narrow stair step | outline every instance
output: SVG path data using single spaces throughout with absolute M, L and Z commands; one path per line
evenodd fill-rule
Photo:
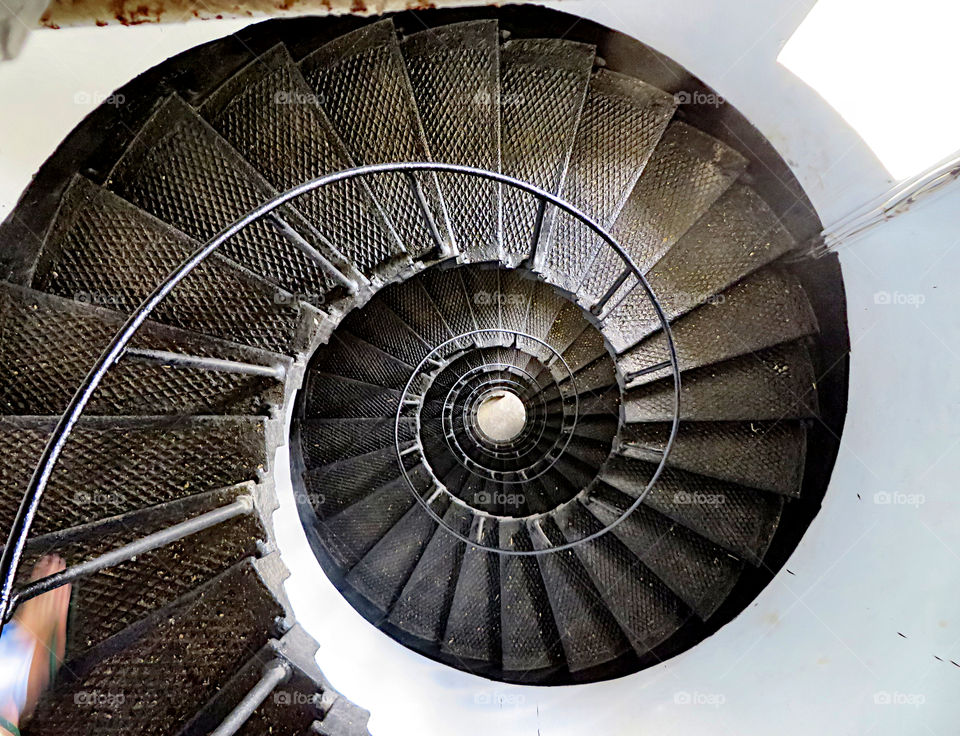
M 471 659 L 483 662 L 499 662 L 501 642 L 500 583 L 499 574 L 500 558 L 498 554 L 470 545 L 464 551 L 454 596 L 447 619 L 442 645 L 442 651 L 460 659 Z M 470 538 L 475 539 L 487 547 L 497 548 L 499 538 L 498 523 L 492 519 L 476 518 L 470 530 Z

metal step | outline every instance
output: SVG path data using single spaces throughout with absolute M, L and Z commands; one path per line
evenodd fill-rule
M 496 20 L 480 20 L 435 27 L 406 37 L 400 44 L 432 159 L 437 162 L 464 165 L 496 172 L 500 171 L 500 109 L 498 24 Z M 453 174 L 439 174 L 439 179 L 453 234 L 462 260 L 472 262 L 496 260 L 500 252 L 500 188 L 498 184 L 473 177 Z
M 602 602 L 615 619 L 623 634 L 637 653 L 644 655 L 675 633 L 689 617 L 690 612 L 674 592 L 658 578 L 650 568 L 613 534 L 604 534 L 591 541 L 575 546 L 573 550 L 594 588 L 602 598 Z M 567 543 L 575 542 L 602 530 L 604 526 L 578 503 L 563 506 L 551 519 Z
M 719 363 L 688 371 L 682 375 L 681 386 L 680 418 L 684 421 L 773 421 L 792 418 L 812 418 L 818 415 L 816 380 L 812 359 L 803 340 L 787 343 Z M 625 394 L 624 406 L 626 422 L 660 422 L 673 420 L 674 387 L 672 378 L 638 386 Z
M 560 196 L 589 83 L 594 57 L 594 46 L 557 39 L 521 39 L 509 41 L 502 46 L 500 56 L 501 117 L 502 135 L 501 152 L 503 173 Z M 517 266 L 531 254 L 536 233 L 538 200 L 511 187 L 503 187 L 503 262 L 510 266 Z
M 645 505 L 684 526 L 754 565 L 759 564 L 778 526 L 784 503 L 784 497 L 670 468 L 666 468 L 643 501 Z M 616 507 L 624 510 L 646 487 L 656 469 L 656 464 L 614 455 L 599 476 L 602 480 L 626 496 Z
M 767 268 L 747 278 L 681 318 L 671 326 L 681 372 L 751 353 L 812 334 L 817 330 L 816 320 L 802 286 L 795 277 L 777 269 Z M 630 383 L 649 382 L 671 375 L 669 366 L 657 367 L 670 359 L 663 331 L 647 336 L 644 330 L 621 332 L 618 325 L 606 320 L 602 331 L 619 354 L 618 367 Z
M 388 19 L 368 25 L 339 37 L 309 55 L 300 62 L 300 71 L 318 96 L 318 100 L 357 164 L 431 161 L 430 154 L 392 20 Z M 437 247 L 406 179 L 400 175 L 384 175 L 370 179 L 370 187 L 399 234 L 412 257 L 421 257 Z M 417 177 L 430 206 L 432 216 L 446 246 L 452 245 L 436 176 L 425 174 Z
M 231 78 L 204 103 L 200 112 L 222 136 L 279 191 L 286 191 L 314 179 L 354 167 L 349 153 L 322 109 L 314 92 L 304 79 L 284 46 L 278 45 L 258 58 Z M 296 199 L 293 205 L 367 278 L 388 279 L 409 262 L 401 241 L 374 200 L 364 180 L 354 179 L 312 191 Z
M 171 96 L 160 107 L 111 171 L 107 184 L 109 189 L 199 241 L 207 241 L 252 210 L 276 196 L 277 192 L 188 105 L 176 96 Z M 341 292 L 332 270 L 323 266 L 312 254 L 336 264 L 344 278 L 360 278 L 339 255 L 329 250 L 320 236 L 293 207 L 287 205 L 274 212 L 282 223 L 264 218 L 242 229 L 220 248 L 221 253 L 304 300 L 319 305 L 332 303 Z M 291 228 L 311 252 L 307 253 L 292 242 L 283 227 Z
M 410 577 L 406 582 L 399 597 L 391 609 L 388 619 L 390 623 L 408 634 L 433 643 L 439 643 L 442 638 L 447 618 L 454 595 L 465 544 L 446 529 L 438 525 Z M 473 513 L 458 504 L 450 504 L 443 518 L 446 525 L 464 535 L 469 531 Z
M 70 636 L 67 643 L 65 661 L 70 662 L 92 647 L 152 612 L 173 602 L 245 558 L 258 555 L 258 545 L 266 542 L 266 532 L 256 514 L 250 513 L 226 521 L 82 578 L 73 584 L 71 603 Z M 18 585 L 26 585 L 29 572 L 38 558 L 52 552 L 63 558 L 69 567 L 95 559 L 108 552 L 198 515 L 226 506 L 241 497 L 252 498 L 255 491 L 253 482 L 192 496 L 29 539 Z
M 536 556 L 500 555 L 502 663 L 503 670 L 518 674 L 521 679 L 524 674 L 561 666 L 563 659 L 563 650 Z M 500 521 L 499 530 L 501 548 L 529 551 L 534 549 L 527 529 L 521 521 Z
M 690 530 L 645 506 L 641 505 L 610 532 L 622 543 L 702 619 L 707 620 L 727 597 L 738 579 L 742 569 L 742 563 L 721 548 Z M 620 518 L 622 510 L 603 502 L 602 494 L 588 496 L 584 501 L 585 508 L 606 528 Z
M 315 468 L 307 468 L 302 476 L 308 499 L 321 520 L 330 518 L 362 499 L 384 484 L 401 477 L 401 470 L 396 451 L 393 447 L 383 449 Z
M 540 554 L 537 559 L 564 653 L 566 666 L 573 673 L 606 663 L 626 653 L 631 648 L 615 617 L 606 606 L 601 592 L 597 590 L 574 551 L 568 549 Z M 549 518 L 531 524 L 530 535 L 535 549 L 548 550 L 563 543 L 563 537 Z M 621 569 L 619 574 L 629 576 L 629 570 Z
M 297 422 L 300 435 L 300 444 L 307 467 L 312 468 L 387 448 L 395 448 L 396 424 L 394 417 L 381 418 L 323 419 L 305 419 Z M 402 418 L 400 426 L 400 443 L 404 447 L 414 439 L 415 432 L 414 419 Z
M 749 187 L 738 182 L 733 184 L 716 202 L 644 276 L 669 320 L 673 320 L 703 304 L 709 303 L 712 297 L 796 247 L 795 241 L 766 203 Z M 621 333 L 648 334 L 660 328 L 660 323 L 649 299 L 643 289 L 635 289 L 621 302 L 611 302 L 616 305 L 606 323 Z
M 424 272 L 420 280 L 424 288 L 437 308 L 442 318 L 454 335 L 458 335 L 478 329 L 472 305 L 462 280 L 460 269 L 433 268 Z
M 800 496 L 806 451 L 806 427 L 802 422 L 782 420 L 770 423 L 754 422 L 686 422 L 681 424 L 667 462 L 668 466 L 788 496 Z M 670 428 L 667 423 L 628 424 L 621 433 L 619 451 L 624 455 L 658 463 L 663 453 Z
M 251 653 L 261 648 L 272 635 L 276 621 L 287 614 L 275 596 L 276 587 L 283 581 L 282 564 L 274 557 L 240 563 L 167 609 L 163 609 L 117 634 L 70 667 L 54 689 L 46 691 L 30 723 L 31 734 L 83 733 L 92 730 L 102 734 L 167 734 L 177 731 L 233 673 L 241 668 Z
M 642 273 L 646 273 L 697 221 L 733 183 L 746 167 L 747 160 L 732 148 L 712 137 L 682 122 L 673 122 L 667 129 L 653 153 L 610 233 L 625 250 Z M 627 265 L 605 242 L 599 248 L 592 266 L 577 291 L 582 302 L 592 305 L 610 290 Z M 613 304 L 638 283 L 632 275 L 611 300 Z
M 275 429 L 261 417 L 91 417 L 79 419 L 54 471 L 32 526 L 32 534 L 41 535 L 110 517 L 184 497 L 255 479 L 268 468 L 266 446 L 276 441 Z M 58 417 L 0 417 L 0 526 L 10 526 L 35 465 Z
M 499 664 L 501 643 L 499 555 L 473 546 L 466 546 L 460 566 L 459 574 L 442 641 L 442 648 L 444 652 L 460 659 L 469 659 Z M 469 533 L 470 538 L 478 541 L 488 547 L 497 547 L 499 535 L 497 521 L 490 519 L 476 518 Z
M 54 414 L 62 412 L 94 363 L 125 322 L 125 316 L 111 310 L 3 283 L 0 287 L 0 409 L 3 414 Z M 254 414 L 268 411 L 269 406 L 283 403 L 283 383 L 275 376 L 250 375 L 185 366 L 170 367 L 138 361 L 127 354 L 108 373 L 87 407 L 88 414 Z M 286 369 L 291 361 L 283 356 L 148 322 L 134 338 L 131 347 L 210 359 L 224 359 L 278 373 Z
M 171 272 L 201 247 L 199 243 L 114 194 L 77 175 L 63 197 L 55 222 L 45 240 L 32 284 L 35 289 L 130 314 Z M 152 313 L 153 321 L 268 350 L 293 354 L 308 348 L 310 333 L 321 327 L 324 314 L 215 252 L 197 267 Z
M 335 375 L 385 387 L 402 390 L 413 371 L 413 367 L 397 359 L 373 345 L 351 334 L 344 329 L 338 329 L 331 337 L 329 342 L 317 350 L 310 362 L 310 371 Z
M 408 365 L 415 366 L 429 353 L 432 347 L 380 299 L 375 299 L 362 309 L 351 313 L 341 324 L 341 328 L 379 348 Z
M 405 479 L 399 478 L 386 483 L 375 491 L 318 526 L 318 532 L 324 540 L 325 548 L 341 568 L 348 570 L 358 563 L 362 558 L 413 506 L 416 502 Z M 410 472 L 423 489 L 427 484 L 427 473 L 421 465 Z
M 439 313 L 428 293 L 421 287 L 419 279 L 386 289 L 378 295 L 394 313 L 428 345 L 433 348 L 454 337 Z
M 308 376 L 306 389 L 307 395 L 304 412 L 306 418 L 372 418 L 381 419 L 395 416 L 401 395 L 400 391 L 334 375 L 312 372 Z
M 350 571 L 346 578 L 347 583 L 383 614 L 387 614 L 408 580 L 437 528 L 436 522 L 417 504 L 400 519 Z
M 676 108 L 672 96 L 637 79 L 601 69 L 592 79 L 578 129 L 563 190 L 563 198 L 606 228 L 614 223 Z M 550 282 L 570 292 L 575 291 L 601 241 L 584 225 L 564 213 L 551 218 L 536 252 L 535 268 Z

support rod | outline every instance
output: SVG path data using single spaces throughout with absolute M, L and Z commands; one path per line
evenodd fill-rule
M 266 366 L 215 358 L 190 355 L 160 350 L 133 348 L 126 348 L 124 356 L 141 362 L 152 363 L 167 366 L 190 368 L 195 368 L 208 371 L 260 376 L 283 381 L 287 372 L 282 365 Z
M 232 736 L 238 732 L 256 710 L 266 699 L 275 688 L 290 676 L 290 664 L 278 658 L 268 665 L 257 684 L 252 688 L 211 734 L 211 736 Z

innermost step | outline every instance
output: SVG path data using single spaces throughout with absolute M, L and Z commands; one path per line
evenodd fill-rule
M 477 425 L 486 437 L 497 443 L 509 442 L 519 436 L 525 427 L 527 418 L 524 404 L 518 395 L 510 391 L 496 391 L 481 402 L 477 410 Z

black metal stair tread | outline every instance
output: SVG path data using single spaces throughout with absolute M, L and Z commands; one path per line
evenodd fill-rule
M 506 671 L 525 674 L 560 666 L 563 661 L 563 650 L 537 559 L 530 555 L 500 555 L 502 668 Z M 500 548 L 531 552 L 534 548 L 527 529 L 522 522 L 502 521 L 499 526 Z
M 53 414 L 63 410 L 93 364 L 125 322 L 125 316 L 111 310 L 8 284 L 0 284 L 0 412 L 7 414 Z M 245 414 L 262 412 L 270 404 L 282 404 L 283 386 L 278 380 L 264 377 L 207 371 L 198 368 L 149 365 L 123 358 L 109 371 L 87 408 L 90 414 L 228 413 Z M 131 347 L 158 350 L 231 360 L 263 366 L 290 365 L 288 357 L 147 321 L 133 339 Z
M 618 216 L 662 134 L 676 106 L 672 96 L 638 79 L 601 69 L 592 78 L 583 109 L 563 189 L 563 199 L 604 226 L 610 226 Z M 599 243 L 596 234 L 564 213 L 553 217 L 538 250 L 535 267 L 553 284 L 572 292 L 580 282 Z
M 371 605 L 382 614 L 386 615 L 399 595 L 436 530 L 437 523 L 417 504 L 408 511 L 371 549 L 347 574 L 346 582 Z
M 329 518 L 366 496 L 381 485 L 401 477 L 402 473 L 396 450 L 393 446 L 313 468 L 307 468 L 303 474 L 308 497 L 321 519 Z M 408 457 L 404 462 L 408 469 L 416 464 L 416 460 Z
M 766 203 L 747 185 L 737 182 L 732 185 L 714 204 L 644 276 L 668 318 L 672 320 L 703 304 L 741 279 L 756 271 L 797 246 L 795 241 Z M 606 322 L 618 325 L 621 332 L 644 334 L 658 330 L 660 325 L 652 305 L 644 292 L 636 288 L 612 313 Z
M 184 101 L 172 95 L 160 107 L 110 173 L 106 186 L 121 196 L 200 241 L 206 241 L 237 220 L 275 196 L 277 192 Z M 334 282 L 315 262 L 289 242 L 280 229 L 263 218 L 240 231 L 222 246 L 222 253 L 306 301 L 322 305 L 334 292 Z M 274 212 L 291 226 L 315 249 L 330 259 L 349 277 L 355 275 L 340 255 L 329 252 L 306 220 L 289 204 Z
M 414 368 L 344 329 L 338 329 L 331 337 L 329 342 L 318 350 L 311 359 L 310 370 L 395 389 L 403 389 Z
M 683 373 L 681 383 L 681 421 L 756 421 L 815 417 L 818 413 L 816 378 L 810 354 L 803 340 L 784 344 Z M 624 399 L 625 418 L 627 422 L 646 422 L 669 421 L 673 418 L 674 387 L 672 377 L 639 386 L 626 392 Z
M 499 555 L 468 544 L 464 550 L 454 595 L 447 618 L 441 650 L 459 659 L 470 659 L 488 663 L 500 662 L 500 600 Z M 497 521 L 480 517 L 474 520 L 468 536 L 489 547 L 497 547 L 499 537 Z
M 642 504 L 611 531 L 620 541 L 703 620 L 707 620 L 727 597 L 738 579 L 742 569 L 742 562 L 720 547 L 687 528 Z M 605 528 L 622 517 L 622 510 L 604 502 L 601 494 L 586 497 L 584 506 Z
M 40 535 L 187 496 L 255 479 L 268 468 L 266 445 L 276 441 L 263 417 L 169 417 L 82 417 L 76 425 L 50 481 L 33 524 L 33 533 Z M 0 417 L 0 525 L 9 527 L 43 447 L 59 417 Z
M 300 69 L 305 79 L 319 96 L 321 104 L 357 165 L 431 160 L 429 150 L 392 20 L 386 19 L 360 28 L 329 42 L 300 61 Z M 417 204 L 403 177 L 398 175 L 372 178 L 369 185 L 403 240 L 407 251 L 414 257 L 422 256 L 435 248 Z M 435 176 L 423 175 L 419 179 L 430 204 L 434 220 L 442 232 L 448 232 L 439 188 Z M 367 83 L 371 79 L 378 79 L 378 84 Z
M 381 300 L 374 300 L 363 309 L 350 313 L 341 324 L 341 328 L 377 347 L 401 361 L 415 367 L 430 351 L 432 347 L 422 338 L 398 315 Z
M 382 418 L 395 416 L 402 391 L 340 376 L 316 372 L 310 372 L 307 387 L 307 400 L 305 406 L 305 416 L 309 418 Z M 437 402 L 428 402 L 424 407 L 424 414 L 432 410 Z
M 258 555 L 258 544 L 267 541 L 266 531 L 257 516 L 253 513 L 234 518 L 86 577 L 73 585 L 69 637 L 65 660 L 69 662 L 85 651 L 153 611 L 169 604 L 243 559 Z M 72 566 L 97 557 L 113 549 L 202 513 L 227 505 L 243 495 L 252 496 L 255 490 L 252 482 L 136 511 L 30 540 L 28 552 L 21 567 L 21 584 L 26 582 L 26 573 L 40 556 L 54 552 Z
M 86 301 L 129 314 L 175 269 L 201 246 L 197 242 L 143 210 L 81 176 L 76 176 L 62 199 L 56 219 L 44 242 L 32 283 L 33 288 L 78 301 Z M 323 313 L 216 252 L 193 271 L 154 311 L 151 318 L 161 323 L 273 351 L 295 353 L 307 348 L 309 330 L 317 329 L 324 319 Z
M 520 39 L 508 41 L 502 46 L 500 55 L 501 119 L 501 152 L 503 173 L 557 194 L 561 192 L 587 91 L 595 53 L 593 46 L 558 39 Z M 515 266 L 529 256 L 532 249 L 538 204 L 534 198 L 511 187 L 504 187 L 503 192 L 503 260 L 508 265 Z
M 318 530 L 325 540 L 328 550 L 338 565 L 345 570 L 352 568 L 393 525 L 417 503 L 405 478 L 397 478 L 386 483 L 371 493 L 320 524 Z M 420 488 L 424 488 L 429 484 L 427 471 L 421 465 L 410 472 Z
M 30 723 L 31 734 L 81 733 L 92 729 L 103 734 L 169 734 L 187 721 L 210 698 L 210 693 L 229 679 L 269 639 L 276 620 L 287 613 L 276 598 L 278 560 L 243 561 L 168 608 L 159 610 L 112 637 L 73 665 L 55 689 L 47 691 Z M 105 707 L 95 698 L 84 698 L 82 693 L 110 693 L 117 707 Z
M 685 422 L 681 424 L 667 461 L 668 466 L 788 496 L 798 496 L 801 490 L 806 451 L 806 427 L 802 422 L 783 420 L 770 423 L 754 422 Z M 628 424 L 621 434 L 619 453 L 659 464 L 671 427 L 665 423 Z
M 681 371 L 723 361 L 815 333 L 818 328 L 810 304 L 802 287 L 795 277 L 777 268 L 769 267 L 755 273 L 679 319 L 671 325 Z M 648 371 L 633 382 L 650 382 L 671 374 L 669 368 L 649 370 L 669 359 L 666 337 L 662 331 L 647 336 L 644 331 L 621 333 L 618 326 L 609 319 L 603 325 L 604 334 L 619 354 L 618 367 L 627 376 L 636 371 Z
M 430 268 L 422 274 L 422 285 L 453 334 L 463 334 L 478 329 L 471 302 L 468 297 L 461 276 L 461 269 Z
M 312 468 L 395 446 L 397 424 L 394 417 L 380 418 L 352 418 L 348 419 L 306 418 L 297 422 L 300 434 L 300 444 L 307 466 Z M 403 448 L 414 439 L 415 424 L 413 418 L 402 418 L 400 424 L 400 441 Z
M 573 550 L 595 591 L 600 594 L 603 602 L 618 624 L 623 634 L 638 654 L 645 655 L 677 631 L 689 617 L 690 612 L 682 601 L 632 550 L 613 535 L 604 534 L 592 540 L 575 546 Z M 544 526 L 556 525 L 563 537 L 555 535 L 554 540 L 570 543 L 584 539 L 589 535 L 603 530 L 604 526 L 578 503 L 563 506 Z M 569 565 L 578 576 L 582 578 L 582 573 L 573 565 Z M 575 610 L 568 615 L 577 617 Z
M 601 665 L 625 654 L 631 647 L 615 617 L 607 607 L 602 594 L 596 589 L 579 558 L 571 548 L 563 551 L 546 552 L 536 557 L 564 653 L 566 667 L 573 673 Z M 533 523 L 529 533 L 535 550 L 549 550 L 565 541 L 558 529 L 548 519 Z
M 643 500 L 644 504 L 752 564 L 759 564 L 779 524 L 785 497 L 667 467 Z M 614 456 L 599 476 L 601 480 L 624 495 L 613 501 L 614 508 L 624 510 L 643 492 L 656 470 L 656 464 L 630 458 Z
M 465 544 L 444 527 L 439 524 L 387 617 L 390 624 L 411 635 L 432 643 L 439 643 L 443 635 L 446 622 L 455 591 Z M 461 505 L 450 503 L 443 517 L 444 524 L 463 535 L 469 531 L 473 514 Z
M 626 250 L 635 265 L 645 274 L 666 253 L 733 183 L 746 167 L 747 160 L 731 147 L 685 123 L 675 121 L 668 126 L 612 228 L 611 234 Z M 591 267 L 577 293 L 589 303 L 603 296 L 624 269 L 626 264 L 611 248 L 601 246 Z M 634 278 L 623 289 L 637 283 Z
M 418 282 L 398 285 L 384 290 L 380 296 L 394 313 L 402 320 L 430 347 L 436 347 L 454 336 L 450 331 L 428 293 L 421 287 Z
M 500 132 L 499 43 L 497 20 L 479 20 L 440 26 L 407 36 L 400 43 L 411 85 L 432 159 L 437 162 L 470 166 L 496 172 L 500 171 Z M 497 183 L 455 174 L 439 174 L 439 180 L 452 232 L 462 260 L 476 262 L 496 259 L 500 252 L 500 192 Z
M 317 178 L 354 167 L 349 153 L 282 43 L 261 55 L 229 80 L 205 102 L 200 111 L 219 133 L 278 190 L 285 191 Z M 296 199 L 295 205 L 325 237 L 367 277 L 389 278 L 409 260 L 398 236 L 389 225 L 363 179 L 355 179 L 312 191 Z

